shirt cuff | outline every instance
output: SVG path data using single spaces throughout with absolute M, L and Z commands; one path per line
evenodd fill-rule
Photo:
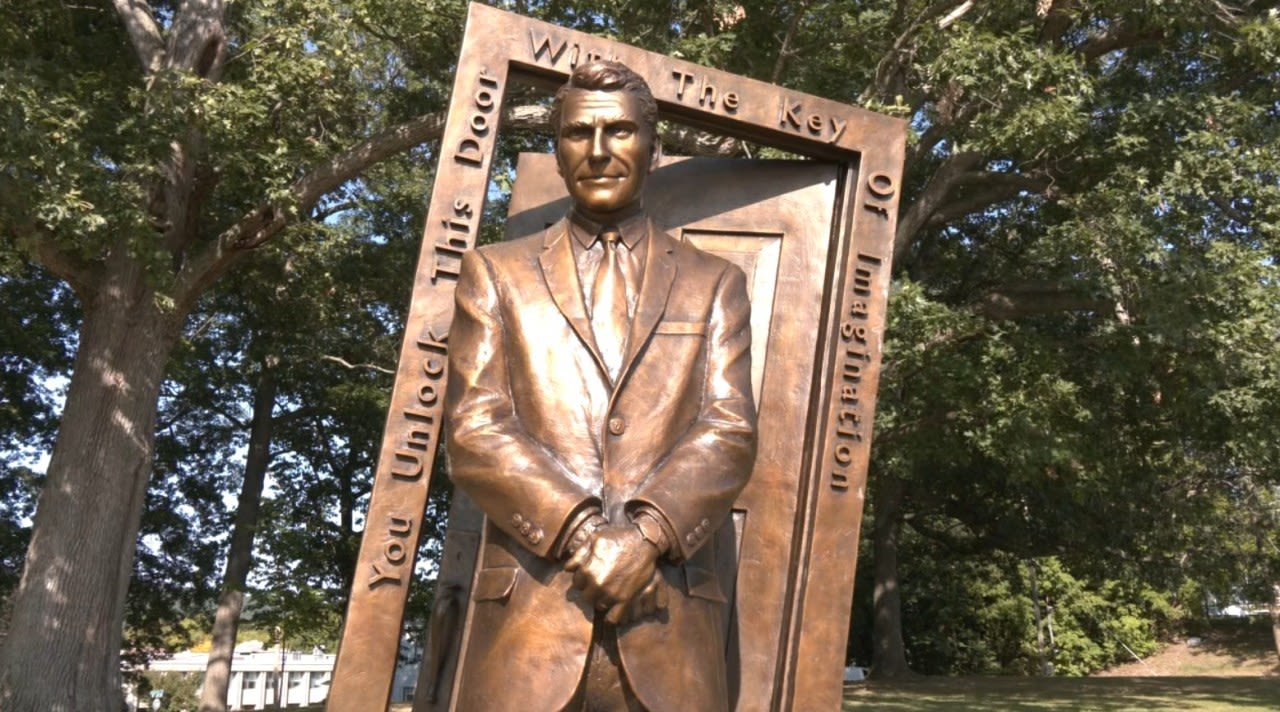
M 556 550 L 558 558 L 567 558 L 588 541 L 594 532 L 608 523 L 602 515 L 602 510 L 597 506 L 587 506 L 577 513 L 565 528 L 558 546 Z
M 640 530 L 643 537 L 657 548 L 660 556 L 666 555 L 670 549 L 671 538 L 667 531 L 667 527 L 660 514 L 648 506 L 640 506 L 631 516 L 632 523 Z

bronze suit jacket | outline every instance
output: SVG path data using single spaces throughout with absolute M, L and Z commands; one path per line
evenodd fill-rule
M 460 683 L 460 709 L 469 712 L 559 712 L 579 684 L 591 646 L 593 610 L 581 603 L 556 549 L 566 524 L 586 507 L 598 504 L 611 522 L 625 521 L 631 507 L 647 504 L 664 517 L 677 541 L 659 566 L 671 594 L 666 612 L 618 628 L 618 645 L 623 667 L 641 701 L 651 712 L 727 710 L 724 627 L 728 604 L 717 576 L 717 558 L 730 555 L 734 535 L 726 514 L 750 475 L 755 455 L 755 407 L 751 391 L 749 305 L 743 272 L 726 261 L 678 241 L 650 225 L 643 279 L 618 383 L 611 384 L 593 339 L 565 220 L 537 236 L 477 249 L 464 256 L 449 341 L 448 448 L 452 478 L 486 513 L 485 538 L 473 593 L 475 610 Z

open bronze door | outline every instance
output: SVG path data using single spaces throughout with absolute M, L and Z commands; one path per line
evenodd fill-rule
M 833 247 L 843 190 L 839 165 L 810 161 L 666 159 L 648 182 L 645 212 L 672 235 L 732 261 L 746 272 L 752 304 L 753 387 L 759 411 L 759 449 L 751 480 L 733 510 L 738 556 L 736 571 L 722 571 L 733 605 L 726 635 L 733 709 L 739 712 L 769 712 L 787 695 L 783 679 L 792 679 L 800 645 L 795 611 L 803 605 L 806 578 L 827 573 L 810 565 L 812 495 L 824 473 L 811 456 L 821 428 L 817 396 L 824 300 L 830 299 L 829 252 Z M 416 694 L 415 712 L 449 711 L 470 608 L 470 591 L 483 517 L 461 492 L 455 492 L 428 646 Z M 570 204 L 551 155 L 521 154 L 507 224 L 508 240 L 535 234 L 563 216 Z M 842 664 L 842 659 L 827 661 L 829 667 Z

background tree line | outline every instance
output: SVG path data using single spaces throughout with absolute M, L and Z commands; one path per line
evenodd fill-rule
M 1037 629 L 1054 628 L 1051 660 L 1060 672 L 1083 673 L 1152 647 L 1160 634 L 1202 613 L 1206 593 L 1268 600 L 1280 575 L 1280 22 L 1275 1 L 1158 0 L 675 2 L 498 2 L 505 8 L 700 63 L 910 118 L 911 134 L 895 252 L 895 272 L 851 653 L 878 673 L 1038 670 Z M 341 621 L 419 236 L 466 7 L 461 1 L 116 0 L 109 6 L 21 0 L 0 6 L 0 411 L 0 581 L 6 638 L 0 653 L 0 703 L 8 709 L 115 710 L 120 650 L 143 656 L 207 632 L 226 657 L 248 592 L 255 625 L 283 627 L 290 641 L 331 644 Z M 517 150 L 548 147 L 546 96 L 517 89 L 506 115 L 496 196 Z M 761 156 L 774 151 L 664 125 L 667 153 Z M 501 233 L 502 199 L 491 201 L 487 240 Z M 436 525 L 448 488 L 437 478 Z M 226 680 L 225 659 L 209 678 Z

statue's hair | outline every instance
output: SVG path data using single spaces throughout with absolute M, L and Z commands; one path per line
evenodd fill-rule
M 594 60 L 577 66 L 570 75 L 568 80 L 557 92 L 553 100 L 550 118 L 552 126 L 559 132 L 563 104 L 569 91 L 576 89 L 591 91 L 621 91 L 631 93 L 639 102 L 641 109 L 641 122 L 656 139 L 656 128 L 658 107 L 650 89 L 644 79 L 628 67 L 618 62 L 607 60 Z

